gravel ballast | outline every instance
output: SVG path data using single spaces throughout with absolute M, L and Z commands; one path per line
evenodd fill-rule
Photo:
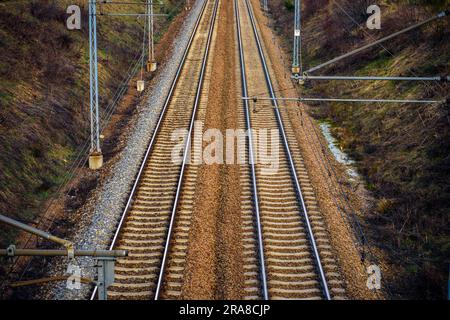
M 244 288 L 245 277 L 242 236 L 240 164 L 202 164 L 199 169 L 192 220 L 187 256 L 182 298 L 187 300 L 194 299 L 231 300 L 242 299 L 245 295 Z M 238 66 L 237 58 L 236 37 L 233 5 L 233 1 L 222 0 L 219 5 L 219 9 L 217 18 L 220 23 L 216 24 L 216 40 L 208 62 L 211 68 L 211 74 L 206 77 L 209 81 L 209 91 L 204 93 L 207 97 L 207 105 L 205 117 L 204 130 L 217 129 L 224 133 L 227 129 L 236 129 L 240 127 L 239 123 L 240 107 L 239 101 L 240 93 L 237 79 L 238 75 L 234 66 Z M 204 142 L 204 148 L 208 144 Z
M 152 135 L 167 95 L 197 18 L 200 13 L 203 1 L 197 1 L 186 18 L 175 41 L 176 45 L 172 49 L 167 63 L 163 65 L 151 83 L 152 87 L 148 89 L 138 107 L 138 112 L 134 115 L 135 120 L 130 122 L 134 125 L 126 139 L 126 145 L 117 161 L 112 167 L 109 175 L 94 196 L 83 209 L 82 219 L 78 222 L 71 241 L 75 243 L 77 249 L 108 249 L 123 211 L 131 189 Z M 91 286 L 82 285 L 80 290 L 69 290 L 64 282 L 49 286 L 43 290 L 40 298 L 62 300 L 71 300 L 88 299 L 91 292 Z M 89 258 L 80 258 L 73 262 L 81 268 L 81 277 L 95 279 L 94 268 L 94 260 Z M 67 260 L 62 263 L 55 264 L 49 272 L 50 275 L 60 275 L 65 273 L 68 264 Z

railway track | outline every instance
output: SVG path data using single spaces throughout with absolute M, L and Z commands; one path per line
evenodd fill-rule
M 204 113 L 203 91 L 208 81 L 204 81 L 208 73 L 207 63 L 212 42 L 219 0 L 205 0 L 168 95 L 128 201 L 110 248 L 129 250 L 129 257 L 117 260 L 115 282 L 108 290 L 108 299 L 176 299 L 180 297 L 190 224 L 190 218 L 198 166 L 188 164 L 189 153 L 186 149 L 190 144 L 195 121 Z M 186 139 L 181 164 L 177 164 L 172 161 L 172 153 L 178 141 L 172 141 L 171 136 L 174 130 L 181 128 L 187 129 L 189 133 Z M 95 298 L 96 290 L 94 290 L 91 299 Z
M 129 257 L 116 261 L 116 281 L 108 290 L 108 298 L 113 299 L 182 299 L 183 281 L 198 172 L 198 166 L 187 161 L 188 153 L 186 148 L 182 154 L 183 161 L 179 165 L 172 163 L 172 153 L 176 143 L 170 138 L 175 129 L 185 128 L 189 131 L 186 146 L 191 144 L 194 121 L 204 119 L 208 100 L 209 80 L 212 66 L 208 62 L 209 55 L 214 51 L 216 18 L 220 0 L 205 0 L 157 125 L 110 248 L 129 250 Z M 264 160 L 241 170 L 242 193 L 241 200 L 245 281 L 243 298 L 248 299 L 316 299 L 344 298 L 344 291 L 315 196 L 292 129 L 287 123 L 286 116 L 276 103 L 258 104 L 257 108 L 252 109 L 247 100 L 242 102 L 239 114 L 240 127 L 247 129 L 273 129 L 279 132 L 278 138 L 280 143 L 279 169 L 276 175 L 262 174 Z M 263 44 L 259 38 L 258 29 L 249 0 L 235 0 L 235 17 L 239 43 L 238 60 L 240 64 L 235 72 L 239 73 L 244 97 L 268 92 L 274 98 L 276 82 L 272 83 L 270 65 L 266 61 Z M 250 162 L 254 163 L 254 143 L 250 137 L 247 146 Z M 201 145 L 193 145 L 194 154 L 202 154 Z
M 289 124 L 288 115 L 280 109 L 276 100 L 258 103 L 257 107 L 251 108 L 249 101 L 245 100 L 244 105 L 247 129 L 277 129 L 280 148 L 278 173 L 274 175 L 263 174 L 264 157 L 255 164 L 250 166 L 250 172 L 242 176 L 250 182 L 243 192 L 243 220 L 245 256 L 245 298 L 250 299 L 260 298 L 269 299 L 334 299 L 344 298 L 345 293 L 325 227 L 312 186 L 307 173 L 294 132 Z M 270 66 L 264 54 L 264 45 L 260 39 L 257 23 L 249 0 L 235 0 L 235 14 L 243 96 L 257 96 L 265 92 L 275 99 L 275 83 L 272 83 Z M 254 150 L 257 144 L 249 138 L 249 158 L 255 157 Z M 251 201 L 254 215 L 249 215 L 248 210 Z

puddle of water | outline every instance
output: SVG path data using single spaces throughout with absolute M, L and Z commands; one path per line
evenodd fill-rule
M 360 176 L 352 164 L 356 163 L 344 152 L 337 146 L 337 142 L 331 133 L 330 129 L 331 125 L 325 122 L 321 122 L 320 127 L 321 131 L 328 143 L 328 147 L 331 152 L 336 160 L 340 163 L 344 164 L 347 168 L 346 172 L 351 178 L 355 179 Z

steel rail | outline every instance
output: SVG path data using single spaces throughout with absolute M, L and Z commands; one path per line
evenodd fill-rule
M 200 103 L 200 99 L 203 87 L 203 82 L 209 55 L 209 51 L 215 24 L 219 0 L 215 0 L 214 7 L 210 23 L 205 51 L 202 62 L 201 70 L 197 86 L 197 90 L 193 107 L 192 116 L 190 122 L 189 130 L 185 144 L 182 164 L 175 197 L 169 226 L 160 269 L 154 300 L 158 300 L 161 292 L 165 270 L 168 258 L 170 243 L 180 196 L 183 183 L 184 175 L 187 162 L 190 152 L 189 152 L 192 134 L 198 107 Z
M 204 0 L 203 6 L 195 24 L 187 45 L 185 49 L 177 70 L 168 93 L 153 134 L 150 142 L 141 164 L 140 168 L 136 177 L 135 182 L 131 190 L 127 203 L 123 212 L 109 249 L 112 250 L 116 244 L 124 222 L 131 207 L 133 200 L 146 165 L 148 158 L 152 151 L 163 121 L 165 117 L 168 106 L 172 99 L 175 88 L 178 82 L 189 51 L 201 20 L 203 16 L 208 0 Z M 94 300 L 97 291 L 97 287 L 95 287 L 91 296 L 90 300 Z
M 259 260 L 261 271 L 261 275 L 262 289 L 264 300 L 268 300 L 269 298 L 264 252 L 261 220 L 260 215 L 259 200 L 257 188 L 256 171 L 255 166 L 253 146 L 252 129 L 249 111 L 249 105 L 248 100 L 244 100 L 244 108 L 248 132 L 249 156 L 252 179 L 252 183 L 253 199 L 255 210 L 256 219 L 258 235 Z M 236 0 L 234 0 L 235 14 L 237 29 L 237 33 L 239 52 L 241 72 L 242 90 L 243 94 L 247 97 L 248 93 L 246 74 L 245 61 L 244 57 L 240 21 L 239 7 Z
M 290 149 L 283 123 L 276 98 L 276 95 L 272 83 L 265 56 L 256 26 L 256 24 L 251 5 L 248 0 L 245 0 L 248 12 L 251 22 L 260 57 L 263 67 L 263 69 L 267 85 L 269 89 L 277 120 L 285 149 L 285 151 L 289 161 L 290 170 L 292 173 L 293 179 L 296 189 L 297 196 L 302 208 L 305 223 L 307 227 L 307 231 L 312 248 L 314 259 L 316 263 L 316 267 L 319 274 L 321 284 L 324 296 L 327 300 L 331 300 L 331 298 L 327 282 L 316 243 L 313 232 L 308 213 L 296 171 L 295 164 Z

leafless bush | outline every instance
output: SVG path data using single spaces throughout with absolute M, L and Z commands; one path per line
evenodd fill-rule
M 357 24 L 361 24 L 365 23 L 368 17 L 367 10 L 368 7 L 373 4 L 373 0 L 344 0 L 346 1 L 334 2 L 333 5 L 333 11 L 335 14 L 336 22 L 340 25 L 345 28 L 353 28 L 355 25 L 355 21 Z
M 65 49 L 69 49 L 74 42 L 73 38 L 68 34 L 61 34 L 57 39 L 57 41 L 61 48 Z
M 327 0 L 304 0 L 303 3 L 304 3 L 302 7 L 302 14 L 305 19 L 313 15 L 319 11 L 320 9 L 325 7 L 329 4 Z
M 57 3 L 53 0 L 40 0 L 38 1 L 32 1 L 30 4 L 30 12 L 32 16 L 40 20 L 44 21 L 55 20 L 63 22 L 65 19 L 65 13 L 60 6 L 58 7 Z

